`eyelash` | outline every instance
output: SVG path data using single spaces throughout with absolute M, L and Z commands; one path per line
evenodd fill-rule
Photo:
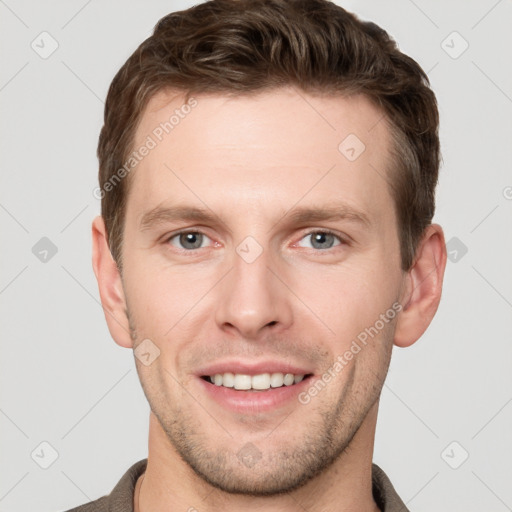
M 322 250 L 315 250 L 313 247 L 312 250 L 318 253 L 326 253 L 340 246 L 345 245 L 349 245 L 349 241 L 341 236 L 337 233 L 331 230 L 327 229 L 316 229 L 305 233 L 299 241 L 310 235 L 319 233 L 324 234 L 331 235 L 337 238 L 340 242 L 340 244 L 328 249 Z M 175 233 L 167 237 L 164 241 L 165 244 L 169 244 L 171 240 L 184 234 L 200 234 L 205 236 L 209 238 L 207 234 L 200 230 L 184 230 Z M 187 249 L 175 248 L 183 252 L 190 253 L 196 252 L 200 249 L 205 249 L 203 248 L 191 249 Z

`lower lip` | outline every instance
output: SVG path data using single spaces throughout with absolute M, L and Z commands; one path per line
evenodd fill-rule
M 201 378 L 198 379 L 206 394 L 223 407 L 239 413 L 248 414 L 255 414 L 274 410 L 288 405 L 294 401 L 298 403 L 298 395 L 305 387 L 309 386 L 311 377 L 307 377 L 300 382 L 289 386 L 284 386 L 263 391 L 251 391 L 237 390 L 213 384 Z

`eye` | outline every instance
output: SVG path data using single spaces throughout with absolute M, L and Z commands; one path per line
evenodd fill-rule
M 332 232 L 323 230 L 309 232 L 302 240 L 310 238 L 311 240 L 311 245 L 309 246 L 315 249 L 324 250 L 332 248 L 333 246 L 340 245 L 345 242 L 341 237 Z M 335 245 L 335 239 L 338 239 L 339 243 Z
M 183 231 L 170 236 L 166 241 L 166 242 L 177 248 L 190 252 L 196 249 L 207 247 L 207 245 L 203 245 L 206 241 L 210 240 L 208 236 L 199 231 Z M 308 238 L 312 241 L 308 247 L 319 250 L 327 250 L 339 245 L 346 244 L 347 242 L 337 234 L 333 232 L 325 230 L 317 230 L 307 234 L 300 240 L 307 240 Z M 335 242 L 337 238 L 338 243 Z
M 205 234 L 197 231 L 185 231 L 183 232 L 177 233 L 168 238 L 167 242 L 179 249 L 190 250 L 198 249 L 203 247 L 202 244 L 205 239 L 209 239 Z M 176 244 L 172 241 L 176 239 Z

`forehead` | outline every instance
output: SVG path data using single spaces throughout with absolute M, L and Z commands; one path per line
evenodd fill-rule
M 250 95 L 228 96 L 220 94 L 202 94 L 193 96 L 186 105 L 184 94 L 176 91 L 161 91 L 148 102 L 135 135 L 134 151 L 146 145 L 151 147 L 137 165 L 130 178 L 129 209 L 140 217 L 148 208 L 179 200 L 199 205 L 207 199 L 220 209 L 228 196 L 233 205 L 247 209 L 261 208 L 262 202 L 288 207 L 300 199 L 315 201 L 324 198 L 328 203 L 337 197 L 372 214 L 383 222 L 381 208 L 390 208 L 392 201 L 386 184 L 390 140 L 389 129 L 382 113 L 364 96 L 310 95 L 292 88 L 284 88 Z

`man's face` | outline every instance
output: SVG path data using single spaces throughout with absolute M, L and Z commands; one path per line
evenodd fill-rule
M 335 460 L 376 406 L 390 359 L 395 321 L 378 322 L 399 298 L 404 277 L 401 270 L 396 216 L 387 183 L 390 139 L 382 114 L 363 97 L 313 97 L 287 88 L 248 97 L 195 96 L 197 103 L 134 169 L 127 203 L 123 249 L 123 285 L 135 346 L 149 338 L 161 353 L 148 367 L 135 359 L 144 392 L 169 444 L 204 480 L 228 492 L 268 494 L 299 487 Z M 165 123 L 183 104 L 183 97 L 161 93 L 152 98 L 138 126 L 134 148 L 140 147 L 161 123 Z M 333 365 L 369 327 L 372 333 L 350 360 L 333 372 Z M 348 215 L 325 218 L 294 214 L 302 209 L 329 209 Z M 176 208 L 203 210 L 211 219 L 170 214 Z M 260 390 L 234 389 L 283 384 L 281 374 L 293 374 L 295 384 Z M 211 382 L 208 376 L 222 375 L 222 387 Z M 320 382 L 331 367 L 329 383 Z

